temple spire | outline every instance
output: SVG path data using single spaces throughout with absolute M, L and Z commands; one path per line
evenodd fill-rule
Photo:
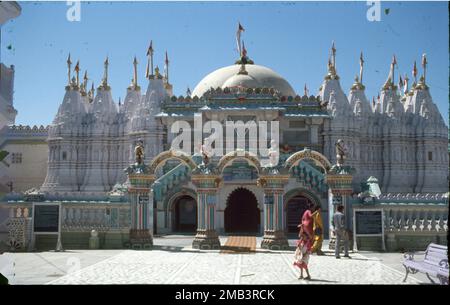
M 78 88 L 80 84 L 79 79 L 79 73 L 80 69 L 79 65 L 79 61 L 78 60 L 75 66 L 74 70 L 76 73 L 76 85 Z
M 80 89 L 82 95 L 85 96 L 86 96 L 87 92 L 87 84 L 88 80 L 87 71 L 86 69 L 84 74 L 83 81 L 83 82 L 80 87 L 81 91 Z
M 152 39 L 149 46 L 149 47 L 147 51 L 148 61 L 146 71 L 146 78 L 150 79 L 151 77 L 152 79 L 154 69 L 153 68 L 153 57 L 154 51 L 152 45 Z
M 336 71 L 336 52 L 335 43 L 333 40 L 332 43 L 331 52 L 328 61 L 328 73 L 325 79 L 339 79 L 339 78 Z
M 422 60 L 423 74 L 423 82 L 425 85 L 426 76 L 427 60 L 425 52 L 422 56 Z
M 397 62 L 395 54 L 394 53 L 391 65 L 392 73 L 392 83 L 394 83 L 395 77 L 394 72 L 395 74 L 395 67 L 397 64 Z
M 169 83 L 169 63 L 168 54 L 166 50 L 165 55 L 165 59 L 164 74 L 165 74 L 164 76 L 166 80 L 167 83 Z
M 189 87 L 187 87 L 186 96 L 191 97 L 191 91 Z
M 307 87 L 307 85 L 305 82 L 304 89 L 304 94 L 305 96 L 309 96 L 309 91 Z
M 416 61 L 414 61 L 413 70 L 412 69 L 412 74 L 414 78 L 414 81 L 413 86 L 414 88 L 417 83 L 417 70 Z
M 388 77 L 383 87 L 384 90 L 391 89 L 393 89 L 395 86 L 394 81 L 395 83 L 395 78 L 394 73 L 395 65 L 397 65 L 397 62 L 395 54 L 394 53 L 390 66 L 390 68 Z
M 83 81 L 83 88 L 85 89 L 87 88 L 88 76 L 87 71 L 86 69 L 84 74 Z
M 238 29 L 236 35 L 237 49 L 238 47 L 238 49 L 240 59 L 243 55 L 242 53 L 241 40 L 241 33 L 245 31 L 245 30 L 239 22 L 238 25 Z
M 101 87 L 105 88 L 103 89 L 108 89 L 108 73 L 109 59 L 107 56 L 104 62 L 104 75 L 102 81 Z
M 360 68 L 359 81 L 362 85 L 363 81 L 363 69 L 364 63 L 363 54 L 361 51 L 360 56 Z
M 403 93 L 406 95 L 408 92 L 408 85 L 409 79 L 406 73 L 405 75 L 403 89 Z
M 332 49 L 331 47 L 332 56 L 332 65 L 335 71 L 336 69 L 336 52 L 335 43 L 333 39 L 332 44 Z
M 68 71 L 68 83 L 69 87 L 71 83 L 71 66 L 72 62 L 71 61 L 71 57 L 70 53 L 69 53 L 67 61 Z
M 137 66 L 138 62 L 136 58 L 136 57 L 135 55 L 133 62 L 134 69 L 133 84 L 134 89 L 137 90 L 139 88 L 137 78 Z

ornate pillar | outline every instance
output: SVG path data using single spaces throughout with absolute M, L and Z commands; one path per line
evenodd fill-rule
M 284 193 L 284 187 L 287 183 L 289 179 L 289 175 L 284 175 L 279 174 L 275 175 L 261 175 L 258 181 L 258 185 L 264 189 L 264 233 L 263 240 L 261 244 L 261 248 L 266 249 L 277 250 L 288 249 L 289 247 L 288 241 L 284 229 L 283 216 L 284 205 L 283 201 Z
M 220 176 L 216 175 L 199 173 L 191 176 L 191 180 L 197 187 L 197 215 L 198 219 L 197 224 L 197 233 L 192 244 L 192 247 L 198 249 L 220 249 L 220 241 L 215 229 L 215 212 L 217 201 L 217 189 L 221 180 Z
M 331 222 L 334 214 L 336 212 L 337 206 L 342 205 L 344 206 L 344 213 L 346 221 L 346 229 L 352 230 L 352 216 L 353 218 L 352 208 L 349 202 L 349 196 L 353 193 L 352 182 L 353 175 L 351 174 L 354 170 L 350 166 L 334 165 L 326 175 L 326 182 L 329 188 L 329 233 L 330 239 L 329 248 L 334 250 L 335 244 L 335 236 L 333 233 L 333 227 Z M 349 248 L 352 249 L 353 238 L 349 237 Z
M 131 248 L 137 249 L 150 248 L 153 246 L 153 192 L 151 187 L 155 179 L 154 175 L 150 175 L 143 173 L 133 173 L 128 175 L 130 183 L 128 190 L 129 197 L 131 208 L 131 217 L 130 240 Z

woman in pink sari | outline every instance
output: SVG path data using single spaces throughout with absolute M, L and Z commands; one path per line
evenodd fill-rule
M 309 236 L 304 229 L 303 225 L 299 225 L 300 228 L 299 239 L 297 242 L 297 249 L 296 247 L 294 266 L 297 266 L 300 270 L 300 274 L 299 279 L 303 279 L 310 280 L 311 278 L 308 267 L 309 259 L 311 251 L 312 241 Z M 303 274 L 303 270 L 305 270 L 307 275 L 304 279 Z
M 313 240 L 314 238 L 313 225 L 313 219 L 311 210 L 312 206 L 310 205 L 309 205 L 307 210 L 304 212 L 301 220 L 301 224 L 305 233 L 307 234 L 310 240 Z
M 309 258 L 311 251 L 312 243 L 314 239 L 313 226 L 313 219 L 311 211 L 312 207 L 310 203 L 307 210 L 302 215 L 301 223 L 298 227 L 300 228 L 299 236 L 299 240 L 297 242 L 297 248 L 295 254 L 295 260 L 294 265 L 300 268 L 300 274 L 299 279 L 303 279 L 303 270 L 305 269 L 307 276 L 304 278 L 308 280 L 311 279 L 308 268 Z

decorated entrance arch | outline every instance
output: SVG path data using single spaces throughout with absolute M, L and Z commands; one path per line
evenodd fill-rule
M 272 249 L 285 249 L 289 247 L 286 235 L 286 230 L 295 231 L 294 224 L 285 214 L 297 209 L 296 213 L 300 213 L 305 204 L 309 202 L 320 205 L 320 199 L 328 190 L 340 198 L 348 194 L 351 183 L 351 175 L 347 173 L 342 165 L 332 166 L 325 156 L 308 148 L 291 155 L 284 163 L 277 166 L 262 167 L 257 156 L 246 151 L 235 151 L 227 154 L 217 161 L 205 160 L 195 162 L 192 157 L 181 152 L 169 151 L 163 152 L 153 159 L 148 167 L 131 166 L 139 170 L 128 170 L 130 181 L 129 193 L 132 205 L 136 211 L 133 215 L 133 230 L 150 230 L 153 219 L 152 208 L 148 205 L 143 214 L 138 214 L 142 209 L 142 204 L 148 197 L 148 203 L 156 202 L 158 221 L 168 219 L 163 206 L 160 212 L 159 203 L 168 202 L 164 198 L 189 184 L 195 193 L 196 209 L 197 209 L 196 234 L 193 243 L 193 248 L 206 249 L 216 249 L 220 247 L 220 243 L 216 230 L 216 212 L 218 201 L 218 193 L 224 185 L 225 168 L 232 166 L 234 162 L 247 162 L 248 166 L 254 168 L 256 184 L 264 195 L 264 212 L 261 224 L 264 228 L 264 236 L 260 247 Z M 176 202 L 173 228 L 180 229 L 185 219 L 181 214 L 183 203 Z M 168 160 L 178 160 L 179 164 L 157 177 L 158 171 Z M 229 224 L 244 219 L 230 220 L 240 213 L 233 213 L 233 202 L 229 207 L 225 229 L 230 229 Z M 242 230 L 239 225 L 231 226 L 231 231 L 237 231 Z M 289 209 L 290 203 L 299 205 L 295 208 Z M 227 180 L 228 185 L 233 185 L 233 181 Z M 259 219 L 255 217 L 255 223 L 259 223 Z

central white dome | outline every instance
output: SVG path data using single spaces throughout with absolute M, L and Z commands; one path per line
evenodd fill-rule
M 192 96 L 202 97 L 209 89 L 213 88 L 215 89 L 219 87 L 223 89 L 226 87 L 234 87 L 239 86 L 247 88 L 273 88 L 285 96 L 296 96 L 295 92 L 289 83 L 281 76 L 279 74 L 268 68 L 260 65 L 249 64 L 245 65 L 245 70 L 249 73 L 246 75 L 238 74 L 241 66 L 240 64 L 233 65 L 221 68 L 209 74 L 200 81 L 192 92 Z

